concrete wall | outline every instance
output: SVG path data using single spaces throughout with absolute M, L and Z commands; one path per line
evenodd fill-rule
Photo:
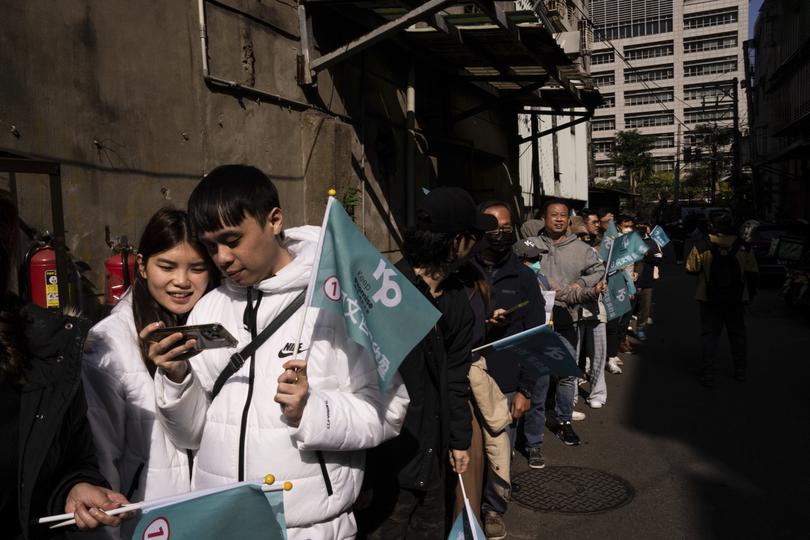
M 364 194 L 355 219 L 379 249 L 390 253 L 398 248 L 390 232 L 402 221 L 404 202 L 405 139 L 404 96 L 408 59 L 404 51 L 387 41 L 319 76 L 316 90 L 307 93 L 296 82 L 296 56 L 300 50 L 296 3 L 288 0 L 222 0 L 218 5 L 207 3 L 210 73 L 280 95 L 281 101 L 240 96 L 206 85 L 202 76 L 197 4 L 194 0 L 126 2 L 122 0 L 0 1 L 0 63 L 4 71 L 0 84 L 0 152 L 61 162 L 68 245 L 76 257 L 91 264 L 90 278 L 99 288 L 103 286 L 102 262 L 108 255 L 103 233 L 105 226 L 136 241 L 150 214 L 167 203 L 184 208 L 188 195 L 205 172 L 224 162 L 243 162 L 259 166 L 278 184 L 288 225 L 321 222 L 327 188 L 334 187 L 342 194 L 351 186 Z M 445 183 L 467 186 L 478 198 L 514 197 L 517 174 L 514 115 L 492 111 L 453 125 L 448 119 L 454 114 L 480 103 L 484 96 L 478 89 L 448 85 L 441 72 L 417 61 L 417 184 L 429 186 Z M 51 229 L 47 179 L 17 175 L 22 218 L 38 229 Z M 315 40 L 326 50 L 360 32 L 348 22 L 326 15 L 314 18 Z M 0 188 L 7 188 L 8 177 L 0 174 Z M 298 106 L 286 100 L 310 104 L 315 108 Z

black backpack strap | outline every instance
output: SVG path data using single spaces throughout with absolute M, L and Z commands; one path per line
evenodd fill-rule
M 213 401 L 229 378 L 236 373 L 254 353 L 304 304 L 306 293 L 305 288 L 274 320 L 243 349 L 233 354 L 215 382 L 211 394 L 211 400 Z

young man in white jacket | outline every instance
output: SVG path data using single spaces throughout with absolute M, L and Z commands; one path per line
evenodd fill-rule
M 381 393 L 372 354 L 348 338 L 341 314 L 302 306 L 232 375 L 212 400 L 213 385 L 235 351 L 242 349 L 305 290 L 312 272 L 319 233 L 318 227 L 302 227 L 283 231 L 283 217 L 275 185 L 256 168 L 230 164 L 213 170 L 195 189 L 189 201 L 189 213 L 196 232 L 227 280 L 225 284 L 204 297 L 193 310 L 187 324 L 220 323 L 240 341 L 236 349 L 209 349 L 188 360 L 174 360 L 194 347 L 192 340 L 178 345 L 183 336 L 177 333 L 152 346 L 149 355 L 160 368 L 155 379 L 158 416 L 172 440 L 180 447 L 196 449 L 192 481 L 195 490 L 246 480 L 260 479 L 269 473 L 293 483 L 294 488 L 283 496 L 289 540 L 354 538 L 357 530 L 351 508 L 362 485 L 365 451 L 398 434 L 407 411 L 408 393 L 397 375 L 388 393 Z M 299 325 L 305 320 L 301 343 L 296 347 Z

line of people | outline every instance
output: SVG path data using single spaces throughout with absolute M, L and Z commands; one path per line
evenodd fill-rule
M 460 509 L 458 474 L 490 538 L 505 538 L 513 452 L 524 448 L 531 468 L 545 467 L 542 449 L 547 426 L 566 446 L 581 444 L 572 422 L 585 416 L 574 408 L 580 394 L 577 377 L 540 376 L 509 351 L 472 352 L 478 347 L 550 321 L 586 369 L 587 403 L 596 409 L 608 403 L 604 371 L 620 372 L 616 351 L 625 341 L 626 321 L 607 321 L 600 297 L 605 291 L 605 266 L 596 253 L 613 214 L 586 210 L 573 219 L 567 202 L 552 199 L 542 208 L 542 219 L 517 225 L 511 206 L 501 201 L 476 203 L 462 188 L 439 187 L 420 199 L 416 227 L 405 231 L 399 269 L 443 315 L 436 325 L 408 355 L 388 391 L 380 390 L 371 353 L 347 338 L 343 318 L 325 309 L 304 318 L 303 296 L 313 268 L 319 227 L 286 228 L 276 187 L 260 170 L 245 165 L 225 165 L 212 170 L 193 191 L 186 211 L 164 208 L 151 217 L 140 240 L 134 284 L 110 315 L 73 343 L 84 346 L 81 372 L 88 413 L 78 420 L 82 430 L 91 429 L 96 443 L 84 449 L 92 455 L 95 492 L 64 507 L 88 511 L 83 526 L 120 524 L 101 511 L 118 505 L 275 474 L 293 482 L 296 488 L 284 496 L 289 539 L 398 538 L 443 538 Z M 239 340 L 239 349 L 254 341 L 263 345 L 236 366 L 228 348 L 195 352 L 195 342 L 178 333 L 156 341 L 151 336 L 161 327 L 218 322 Z M 650 322 L 651 290 L 660 273 L 658 251 L 632 269 L 639 287 L 638 338 Z M 28 517 L 54 510 L 40 502 L 16 516 L 21 538 L 35 537 L 42 532 L 29 524 Z M 5 521 L 14 515 L 12 490 L 4 490 L 0 503 Z M 132 520 L 103 532 L 106 537 L 130 538 Z M 10 370 L 3 364 L 3 386 L 16 386 Z M 632 220 L 618 218 L 621 230 L 633 227 Z

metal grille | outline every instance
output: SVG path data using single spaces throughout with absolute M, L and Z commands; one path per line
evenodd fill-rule
M 550 467 L 540 470 L 531 470 L 517 475 L 513 480 L 513 490 L 512 499 L 520 505 L 536 511 L 569 514 L 585 514 L 605 512 L 622 506 L 631 501 L 635 493 L 631 485 L 622 478 L 599 470 L 587 468 L 565 466 L 563 467 Z

